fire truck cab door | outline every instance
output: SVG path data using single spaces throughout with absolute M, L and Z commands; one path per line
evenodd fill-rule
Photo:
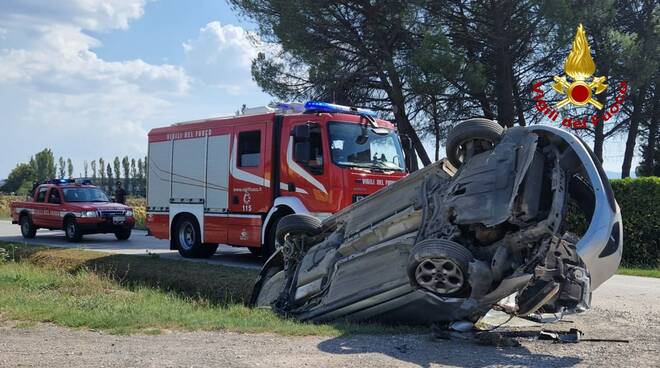
M 270 133 L 266 128 L 268 123 L 264 122 L 235 128 L 232 140 L 229 206 L 229 213 L 260 214 L 268 212 L 272 196 L 271 194 L 270 181 L 271 171 L 266 169 L 271 159 L 266 149 L 266 141 L 271 138 Z

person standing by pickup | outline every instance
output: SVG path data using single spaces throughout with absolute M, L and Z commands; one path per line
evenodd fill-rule
M 125 204 L 126 200 L 125 202 L 126 191 L 124 190 L 120 181 L 116 181 L 118 182 L 116 184 L 117 188 L 115 192 L 115 200 L 116 202 L 121 204 Z

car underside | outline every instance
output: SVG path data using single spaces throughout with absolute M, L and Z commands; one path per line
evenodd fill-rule
M 272 308 L 278 313 L 301 320 L 320 322 L 338 319 L 383 321 L 397 323 L 450 323 L 456 321 L 476 322 L 493 308 L 513 315 L 542 321 L 548 313 L 557 316 L 585 311 L 590 307 L 591 292 L 611 276 L 619 265 L 622 251 L 622 226 L 620 212 L 600 164 L 582 141 L 566 131 L 546 126 L 502 128 L 495 122 L 484 119 L 471 119 L 456 126 L 447 140 L 448 157 L 416 172 L 322 221 L 300 214 L 284 217 L 277 228 L 278 249 L 265 264 L 257 281 L 252 298 L 252 305 Z M 569 216 L 582 216 L 587 229 L 570 229 Z

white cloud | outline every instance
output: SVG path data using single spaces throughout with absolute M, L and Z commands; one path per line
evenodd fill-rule
M 0 46 L 0 96 L 5 97 L 0 103 L 0 125 L 12 124 L 13 128 L 0 139 L 1 145 L 27 152 L 23 154 L 15 153 L 18 161 L 45 147 L 53 147 L 79 161 L 91 157 L 132 154 L 137 156 L 146 153 L 146 121 L 158 119 L 170 108 L 172 99 L 186 94 L 190 87 L 190 79 L 182 67 L 167 64 L 153 65 L 140 60 L 105 61 L 91 49 L 101 46 L 98 40 L 86 34 L 85 30 L 103 31 L 127 28 L 130 21 L 139 18 L 144 12 L 145 0 L 14 1 L 0 2 L 0 39 L 5 38 Z M 0 176 L 4 176 L 15 162 L 3 162 L 0 168 Z
M 183 44 L 186 59 L 185 68 L 198 82 L 219 87 L 232 94 L 238 94 L 256 86 L 251 77 L 251 62 L 257 55 L 259 51 L 266 51 L 270 46 L 262 43 L 256 35 L 247 31 L 240 27 L 229 24 L 223 26 L 219 21 L 214 21 L 201 28 L 197 38 L 189 40 Z

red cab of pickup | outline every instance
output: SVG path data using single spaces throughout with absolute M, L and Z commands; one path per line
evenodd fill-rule
M 32 199 L 11 203 L 12 224 L 20 224 L 23 237 L 28 238 L 34 238 L 37 230 L 41 228 L 56 230 L 64 230 L 66 239 L 72 242 L 79 242 L 85 234 L 108 233 L 114 233 L 118 240 L 127 240 L 130 236 L 135 223 L 132 208 L 118 203 L 112 203 L 104 191 L 93 185 L 77 183 L 72 180 L 53 180 L 35 188 Z

